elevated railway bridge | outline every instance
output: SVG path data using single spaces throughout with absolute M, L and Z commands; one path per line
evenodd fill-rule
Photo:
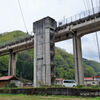
M 76 80 L 78 84 L 84 84 L 84 79 L 83 81 L 84 75 L 84 73 L 82 65 L 82 58 L 81 41 L 81 37 L 87 34 L 94 33 L 92 32 L 100 31 L 100 13 L 99 11 L 93 14 L 89 14 L 88 16 L 85 16 L 76 20 L 66 23 L 62 24 L 63 23 L 58 23 L 60 24 L 58 27 L 56 21 L 50 17 L 46 17 L 33 23 L 34 36 L 31 36 L 26 38 L 19 41 L 14 42 L 0 47 L 0 56 L 3 56 L 9 54 L 10 56 L 9 66 L 8 73 L 10 75 L 16 75 L 16 53 L 33 48 L 34 48 L 34 83 L 35 87 L 39 87 L 40 85 L 40 81 L 45 85 L 50 85 L 55 83 L 55 75 L 54 56 L 54 49 L 55 43 L 61 41 L 71 39 L 73 39 L 74 60 L 75 62 L 75 80 Z

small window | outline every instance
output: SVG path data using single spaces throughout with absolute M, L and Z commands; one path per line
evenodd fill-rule
M 76 83 L 73 81 L 64 81 L 64 83 Z
M 64 81 L 64 83 L 69 83 L 69 81 Z
M 71 83 L 75 83 L 75 81 L 71 81 Z

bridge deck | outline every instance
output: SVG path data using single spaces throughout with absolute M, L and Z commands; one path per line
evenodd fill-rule
M 55 41 L 60 41 L 65 40 L 71 38 L 72 38 L 72 34 L 75 30 L 76 32 L 77 30 L 78 36 L 82 36 L 87 34 L 95 32 L 100 30 L 100 12 L 93 15 L 89 16 L 86 17 L 75 21 L 64 25 L 59 27 L 57 27 L 56 32 L 55 34 L 56 38 L 60 38 Z
M 77 31 L 78 35 L 78 36 L 82 36 L 90 33 L 95 32 L 100 30 L 100 12 L 93 15 L 89 16 L 88 16 L 72 22 L 64 25 L 62 26 L 57 27 L 55 31 L 55 42 L 57 42 L 69 39 L 73 37 L 73 32 L 76 31 Z M 16 42 L 0 47 L 0 56 L 6 55 L 9 54 L 9 50 L 12 49 L 13 49 L 13 52 L 19 52 L 25 50 L 30 49 L 34 47 L 34 36 L 31 37 L 23 39 L 25 40 L 17 41 Z

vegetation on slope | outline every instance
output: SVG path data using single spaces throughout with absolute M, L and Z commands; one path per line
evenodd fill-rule
M 72 54 L 69 54 L 65 51 L 59 48 L 56 48 L 55 52 L 56 56 L 55 54 L 56 58 L 55 60 L 56 66 L 57 77 L 62 77 L 68 79 L 74 79 L 74 58 Z M 96 71 L 89 65 L 87 65 L 84 61 L 83 64 L 84 70 L 85 74 L 84 72 L 85 77 L 88 77 L 96 75 Z M 86 60 L 87 62 L 89 61 L 87 60 Z
M 56 76 L 59 77 L 67 79 L 74 79 L 74 58 L 72 54 L 69 54 L 65 51 L 61 49 L 56 47 L 55 50 L 55 58 L 56 72 Z M 33 59 L 33 49 L 31 50 L 29 50 L 21 52 L 17 54 L 17 75 L 18 77 L 22 77 L 26 79 L 32 80 L 33 78 L 33 62 L 34 64 Z M 84 74 L 88 77 L 96 75 L 100 75 L 100 67 L 99 69 L 100 63 L 94 62 L 96 61 L 92 61 L 85 59 L 83 59 L 83 64 L 85 72 Z M 22 36 L 24 37 L 28 35 L 20 31 L 15 31 L 10 33 L 9 33 L 3 36 L 2 34 L 0 37 L 0 43 L 6 42 L 5 41 L 6 39 L 10 40 L 14 39 L 16 40 L 15 38 Z M 9 62 L 9 56 L 4 56 L 0 57 L 0 76 L 7 75 L 8 71 L 7 73 Z M 7 38 L 9 35 L 9 39 Z
M 18 40 L 20 40 L 28 36 L 29 35 L 21 31 L 11 31 L 13 32 L 8 32 L 1 34 L 0 35 L 0 46 L 3 46 L 10 43 L 14 42 Z

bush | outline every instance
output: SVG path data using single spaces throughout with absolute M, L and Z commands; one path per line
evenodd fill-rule
M 7 83 L 4 88 L 17 88 L 17 86 L 13 83 Z
M 100 88 L 100 86 L 98 85 L 92 85 L 91 88 L 98 88 L 96 89 Z
M 79 88 L 83 88 L 87 86 L 83 85 L 78 85 L 75 87 Z
M 63 88 L 62 85 L 53 85 L 49 86 L 47 85 L 43 85 L 39 87 L 42 88 Z
M 100 85 L 89 85 L 87 86 L 83 85 L 79 85 L 75 88 L 80 88 L 93 89 L 100 89 Z

